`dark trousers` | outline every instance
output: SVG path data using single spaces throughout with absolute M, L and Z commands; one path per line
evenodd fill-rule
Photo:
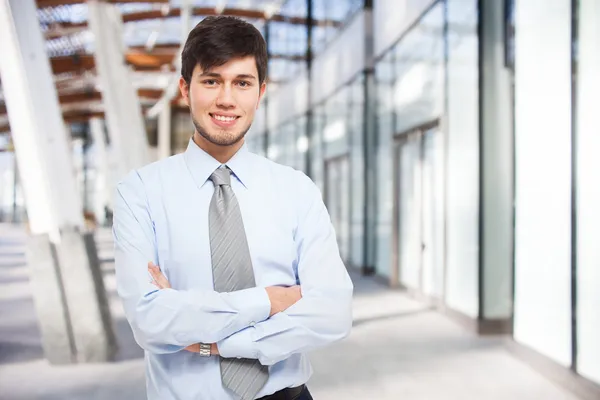
M 281 390 L 271 395 L 266 396 L 257 400 L 314 400 L 305 384 L 300 387 L 296 388 L 290 388 Z

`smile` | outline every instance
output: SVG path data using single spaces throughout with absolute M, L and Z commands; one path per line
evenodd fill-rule
M 220 121 L 229 122 L 233 121 L 239 117 L 235 116 L 224 116 L 216 114 L 211 114 L 212 117 Z
M 229 127 L 235 124 L 236 120 L 240 117 L 236 116 L 228 116 L 217 114 L 212 114 L 212 113 L 208 115 L 210 115 L 213 122 L 217 125 L 221 127 Z

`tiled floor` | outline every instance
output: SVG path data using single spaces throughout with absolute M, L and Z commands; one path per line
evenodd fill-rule
M 441 315 L 412 300 L 401 292 L 389 290 L 369 279 L 355 276 L 354 330 L 346 340 L 311 355 L 315 373 L 309 384 L 315 400 L 367 399 L 464 400 L 507 400 L 577 400 L 575 396 L 547 380 L 532 369 L 510 355 L 503 346 L 501 338 L 485 338 L 475 337 Z M 0 224 L 0 400 L 44 399 L 130 400 L 145 399 L 142 353 L 134 342 L 116 296 L 110 235 L 106 230 L 98 235 L 100 257 L 104 262 L 106 280 L 120 343 L 119 361 L 109 364 L 52 367 L 43 358 L 23 252 L 23 231 Z

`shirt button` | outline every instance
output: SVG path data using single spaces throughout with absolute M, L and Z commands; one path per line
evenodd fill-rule
M 256 323 L 254 321 L 250 322 L 249 326 L 250 325 L 252 327 L 254 327 Z

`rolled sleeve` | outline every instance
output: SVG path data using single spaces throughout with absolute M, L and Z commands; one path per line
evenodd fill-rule
M 240 302 L 245 305 L 246 314 L 245 316 L 248 327 L 218 342 L 217 345 L 220 355 L 226 358 L 247 358 L 254 359 L 258 358 L 258 350 L 254 344 L 253 337 L 256 329 L 253 327 L 269 318 L 271 306 L 267 291 L 263 288 L 248 289 L 243 292 L 233 292 L 226 295 L 236 298 L 232 302 Z
M 238 310 L 243 310 L 242 318 L 245 326 L 252 326 L 269 318 L 271 308 L 271 304 L 265 288 L 258 287 L 247 289 L 240 291 L 220 294 L 223 296 Z
M 220 355 L 225 358 L 238 358 L 257 359 L 259 358 L 258 351 L 253 339 L 256 327 L 249 327 L 228 337 L 217 343 L 217 347 Z

